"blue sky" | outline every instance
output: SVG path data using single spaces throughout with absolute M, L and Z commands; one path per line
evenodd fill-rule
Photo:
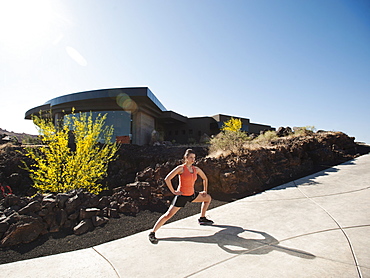
M 0 90 L 1 94 L 0 127 L 10 131 L 36 133 L 33 123 L 24 119 L 24 112 L 60 95 L 102 88 L 148 86 L 166 108 L 189 117 L 224 114 L 249 118 L 253 122 L 271 125 L 277 128 L 281 126 L 314 126 L 318 129 L 342 131 L 360 141 L 370 143 L 370 2 L 363 0 L 200 0 L 129 0 L 73 0 L 53 1 L 0 0 Z

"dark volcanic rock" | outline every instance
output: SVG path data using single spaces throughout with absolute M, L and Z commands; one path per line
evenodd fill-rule
M 37 212 L 41 210 L 42 206 L 42 204 L 38 201 L 34 201 L 32 202 L 31 202 L 18 211 L 19 214 L 28 214 L 32 212 Z
M 10 225 L 9 229 L 5 233 L 3 238 L 0 243 L 2 247 L 20 244 L 21 243 L 26 243 L 30 242 L 34 240 L 41 234 L 45 232 L 45 227 L 43 222 L 36 218 L 31 217 L 23 215 L 18 220 L 18 221 Z
M 104 225 L 105 224 L 109 221 L 109 219 L 105 217 L 97 216 L 93 216 L 92 218 L 92 222 L 95 227 Z
M 93 229 L 93 227 L 94 227 L 91 219 L 84 219 L 76 226 L 75 226 L 73 230 L 76 235 L 79 235 L 87 232 Z
M 240 150 L 240 154 L 230 154 L 225 157 L 211 158 L 202 158 L 198 159 L 196 165 L 200 167 L 206 174 L 209 180 L 209 191 L 213 197 L 223 200 L 227 200 L 251 195 L 325 168 L 334 165 L 347 161 L 359 155 L 358 145 L 354 142 L 354 138 L 340 132 L 323 132 L 306 136 L 296 136 L 280 138 L 274 140 L 268 145 L 263 147 Z M 166 192 L 166 187 L 163 182 L 163 178 L 181 161 L 176 162 L 168 162 L 164 164 L 158 165 L 153 169 L 147 169 L 137 174 L 137 180 L 144 180 L 150 183 L 153 188 L 152 191 L 159 195 L 172 197 L 171 193 Z M 282 136 L 291 132 L 290 128 L 281 128 L 279 132 Z M 198 190 L 202 189 L 201 181 L 199 178 L 196 184 Z
M 142 147 L 129 145 L 121 147 L 119 159 L 110 165 L 109 177 L 103 182 L 108 182 L 111 191 L 104 192 L 104 196 L 97 196 L 79 189 L 64 193 L 46 195 L 36 194 L 31 198 L 10 194 L 4 198 L 0 197 L 0 241 L 3 247 L 32 241 L 40 235 L 49 232 L 57 232 L 63 229 L 68 229 L 76 234 L 82 234 L 106 223 L 109 218 L 119 218 L 121 213 L 129 215 L 135 215 L 140 211 L 148 210 L 162 212 L 166 211 L 173 196 L 164 182 L 164 178 L 173 168 L 182 163 L 182 157 L 187 147 Z M 207 153 L 206 148 L 195 148 L 197 159 L 196 165 L 203 169 L 209 180 L 209 193 L 218 200 L 228 200 L 248 196 L 275 186 L 315 172 L 324 168 L 344 162 L 369 151 L 369 146 L 356 144 L 353 138 L 339 132 L 321 132 L 315 134 L 300 136 L 280 137 L 263 146 L 243 149 L 237 155 L 232 153 L 221 157 L 206 157 Z M 196 181 L 196 190 L 202 190 L 202 182 L 200 178 Z M 287 127 L 279 131 L 281 136 L 291 132 Z M 0 167 L 4 167 L 4 157 L 0 151 Z M 14 174 L 13 168 L 10 172 L 0 172 L 0 183 L 5 173 Z M 174 188 L 178 183 L 178 179 L 173 179 Z M 12 175 L 15 180 L 20 175 Z

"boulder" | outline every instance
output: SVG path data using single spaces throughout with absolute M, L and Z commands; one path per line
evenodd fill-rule
M 79 235 L 83 234 L 93 229 L 93 227 L 94 227 L 91 219 L 83 219 L 73 228 L 74 234 Z
M 3 221 L 3 222 L 7 222 L 9 224 L 13 224 L 20 220 L 21 218 L 21 217 L 17 212 L 13 212 L 12 214 L 6 217 Z
M 4 202 L 4 206 L 7 207 L 15 206 L 19 205 L 21 199 L 20 197 L 13 194 L 11 194 L 6 196 Z
M 51 211 L 55 206 L 56 208 L 57 203 L 56 199 L 52 198 L 45 197 L 42 201 L 42 207 L 48 209 L 48 211 Z
M 150 183 L 146 182 L 141 182 L 137 184 L 138 190 L 139 188 L 140 196 L 146 199 L 150 198 L 151 196 L 151 187 Z M 153 173 L 154 175 L 154 170 Z
M 81 197 L 78 196 L 80 195 L 75 195 L 71 197 L 65 202 L 65 209 L 68 214 L 69 214 L 76 210 L 81 204 Z
M 119 218 L 119 215 L 117 209 L 109 208 L 108 211 L 108 217 L 111 218 Z
M 67 218 L 70 220 L 77 220 L 79 217 L 80 213 L 77 209 L 76 211 L 70 214 Z
M 4 235 L 4 236 L 0 243 L 1 247 L 11 246 L 23 243 L 28 243 L 36 239 L 39 235 L 44 233 L 45 229 L 44 223 L 38 219 L 28 216 L 22 215 L 16 223 L 11 224 L 9 228 Z
M 42 218 L 50 232 L 54 232 L 54 231 L 59 229 L 55 228 L 59 226 L 58 225 L 56 218 L 56 212 L 53 211 Z
M 59 227 L 63 227 L 68 218 L 68 216 L 65 210 L 63 209 L 58 209 L 56 213 L 56 222 Z
M 4 233 L 8 230 L 9 226 L 10 226 L 8 222 L 4 221 L 3 221 L 1 222 L 0 223 L 0 233 Z
M 42 207 L 42 204 L 38 201 L 34 201 L 32 202 L 31 202 L 18 211 L 19 214 L 28 214 L 33 212 L 34 213 L 40 211 Z
M 77 222 L 78 221 L 74 220 L 67 219 L 62 227 L 62 228 L 70 230 L 74 230 L 72 229 L 76 226 Z
M 104 196 L 100 198 L 98 203 L 97 208 L 102 209 L 109 206 L 110 202 L 110 201 L 108 196 Z
M 277 136 L 280 137 L 285 137 L 293 133 L 292 129 L 289 127 L 279 127 L 277 131 L 276 132 Z
M 133 208 L 132 204 L 128 202 L 126 202 L 122 203 L 119 207 L 119 212 L 127 214 L 131 214 L 133 212 Z
M 129 196 L 134 199 L 138 199 L 140 196 L 140 192 L 138 188 L 137 189 L 137 184 L 135 183 L 131 183 L 126 186 L 126 191 L 127 191 Z
M 85 207 L 95 208 L 99 205 L 100 197 L 92 193 L 86 193 L 85 196 L 85 200 L 83 204 L 81 204 Z
M 152 179 L 154 173 L 154 169 L 150 168 L 152 167 L 147 167 L 147 168 L 143 170 L 145 171 L 138 172 L 136 176 L 136 181 L 147 181 Z
M 59 208 L 64 208 L 65 206 L 66 201 L 70 198 L 69 194 L 63 193 L 58 193 L 56 196 L 56 201 Z
M 38 213 L 38 214 L 40 217 L 44 217 L 49 214 L 49 210 L 46 208 L 42 208 Z
M 93 216 L 91 219 L 94 227 L 101 226 L 107 223 L 109 220 L 108 218 L 99 216 Z
M 98 215 L 100 213 L 100 209 L 96 208 L 88 208 L 84 209 L 80 209 L 80 213 L 79 216 L 80 220 L 84 219 L 91 218 L 94 216 Z

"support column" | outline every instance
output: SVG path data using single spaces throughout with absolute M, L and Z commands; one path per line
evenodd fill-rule
M 146 114 L 141 111 L 137 111 L 133 116 L 133 120 L 132 127 L 133 135 L 132 142 L 133 144 L 142 145 L 149 144 L 151 139 L 151 134 L 152 132 L 155 128 L 155 118 Z

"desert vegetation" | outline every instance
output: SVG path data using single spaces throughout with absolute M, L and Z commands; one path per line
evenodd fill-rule
M 99 182 L 107 175 L 108 163 L 115 158 L 115 154 L 119 146 L 115 142 L 111 144 L 111 139 L 113 132 L 113 127 L 104 127 L 105 116 L 99 115 L 94 121 L 91 114 L 81 113 L 77 114 L 73 113 L 55 126 L 51 117 L 34 116 L 33 120 L 38 129 L 41 136 L 41 141 L 43 145 L 38 147 L 26 147 L 26 156 L 32 159 L 35 162 L 31 164 L 24 163 L 24 168 L 30 172 L 30 178 L 34 181 L 34 186 L 40 193 L 44 193 L 48 192 L 57 193 L 67 192 L 74 189 L 82 188 L 91 193 L 97 194 L 102 191 L 105 187 Z M 104 144 L 98 144 L 100 140 Z
M 141 212 L 149 211 L 153 213 L 166 210 L 173 196 L 164 183 L 164 178 L 172 168 L 180 164 L 183 153 L 189 146 L 154 144 L 150 146 L 124 145 L 120 146 L 110 142 L 112 130 L 103 128 L 104 116 L 94 120 L 88 114 L 80 115 L 73 115 L 55 127 L 49 119 L 34 118 L 40 130 L 42 145 L 24 146 L 9 143 L 0 145 L 0 184 L 4 189 L 4 194 L 0 194 L 0 247 L 18 245 L 33 241 L 48 233 L 64 232 L 78 235 L 94 230 L 94 227 L 103 226 L 112 218 L 135 215 Z M 240 120 L 233 119 L 225 123 L 220 134 L 211 139 L 209 144 L 191 145 L 197 154 L 197 165 L 203 169 L 207 175 L 210 184 L 209 192 L 217 202 L 224 202 L 248 196 L 340 163 L 369 152 L 369 148 L 354 142 L 354 138 L 340 132 L 315 132 L 313 127 L 294 128 L 282 127 L 275 131 L 268 131 L 256 136 L 250 135 L 243 131 Z M 25 166 L 21 169 L 21 161 L 25 162 Z M 9 186 L 13 193 L 7 190 Z
M 283 141 L 278 139 L 284 137 L 288 140 L 292 138 L 303 136 L 313 136 L 315 132 L 315 126 L 294 127 L 292 130 L 290 127 L 285 128 L 281 127 L 278 131 L 270 130 L 263 132 L 257 136 L 253 134 L 250 135 L 246 132 L 242 130 L 242 123 L 240 119 L 231 118 L 229 121 L 224 122 L 220 133 L 210 140 L 209 145 L 209 157 L 215 157 L 226 156 L 231 154 L 238 155 L 242 155 L 245 151 L 271 147 L 279 142 Z

